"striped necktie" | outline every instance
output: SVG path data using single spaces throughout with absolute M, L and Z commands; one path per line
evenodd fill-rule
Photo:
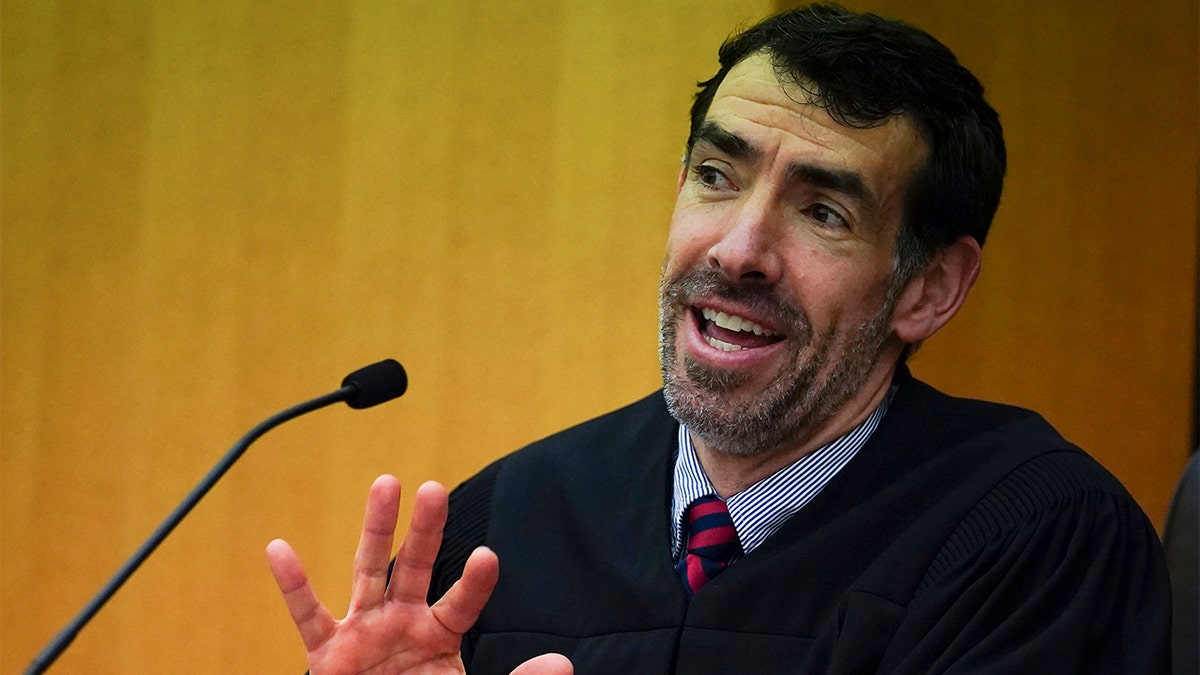
M 727 567 L 742 551 L 726 505 L 722 500 L 710 495 L 699 498 L 689 506 L 684 516 L 684 522 L 687 539 L 687 549 L 675 568 L 682 580 L 685 591 L 689 599 L 705 584 Z

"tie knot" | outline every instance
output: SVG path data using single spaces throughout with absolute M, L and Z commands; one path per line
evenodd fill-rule
M 689 594 L 693 593 L 723 570 L 742 552 L 726 503 L 713 496 L 705 496 L 693 501 L 685 513 L 684 519 L 687 535 L 686 553 L 680 561 L 679 570 Z
M 685 516 L 688 534 L 687 552 L 727 564 L 740 549 L 733 523 L 725 502 L 713 496 L 705 496 L 694 501 L 689 507 Z

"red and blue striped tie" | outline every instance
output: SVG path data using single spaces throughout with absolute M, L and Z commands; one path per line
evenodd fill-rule
M 684 520 L 687 536 L 687 551 L 676 566 L 689 599 L 705 584 L 726 568 L 742 551 L 726 503 L 713 496 L 705 496 L 693 501 L 685 513 Z

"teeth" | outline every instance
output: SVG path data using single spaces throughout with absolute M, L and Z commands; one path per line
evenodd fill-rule
M 706 342 L 711 346 L 722 351 L 739 351 L 743 348 L 738 345 L 732 344 L 709 336 L 705 338 Z
M 713 321 L 717 325 L 728 330 L 743 332 L 750 332 L 762 336 L 776 336 L 775 332 L 766 329 L 754 322 L 739 316 L 731 315 L 708 308 L 702 308 L 702 314 L 705 319 Z

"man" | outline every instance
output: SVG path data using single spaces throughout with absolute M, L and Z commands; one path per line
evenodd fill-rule
M 903 24 L 816 6 L 769 18 L 721 47 L 721 69 L 697 94 L 664 266 L 661 303 L 663 392 L 504 457 L 461 486 L 449 500 L 435 483 L 418 489 L 412 525 L 386 579 L 400 491 L 395 479 L 383 476 L 372 488 L 355 568 L 351 612 L 338 622 L 317 601 L 292 550 L 280 540 L 268 546 L 268 559 L 305 643 L 313 673 L 379 672 L 578 673 L 1163 672 L 1167 667 L 1169 593 L 1157 538 L 1131 498 L 1109 474 L 1029 411 L 947 397 L 914 380 L 903 365 L 909 352 L 953 318 L 978 274 L 982 245 L 999 200 L 1006 160 L 1000 126 L 977 81 L 935 39 Z

